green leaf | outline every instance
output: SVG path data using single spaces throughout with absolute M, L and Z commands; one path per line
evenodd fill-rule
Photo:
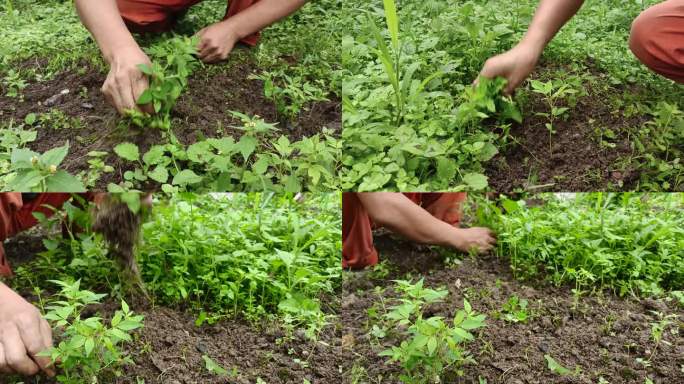
M 558 362 L 549 355 L 545 354 L 544 356 L 547 362 L 547 366 L 551 371 L 555 373 L 563 376 L 568 375 L 572 373 L 572 371 L 559 364 Z
M 139 105 L 143 105 L 148 104 L 153 100 L 152 92 L 148 89 L 146 89 L 140 96 L 137 101 L 138 106 Z
M 168 172 L 166 168 L 162 165 L 157 165 L 152 171 L 148 173 L 148 176 L 155 181 L 159 183 L 166 183 L 168 179 Z
M 488 185 L 488 179 L 485 175 L 477 173 L 469 173 L 463 176 L 463 180 L 471 190 L 481 190 L 485 189 Z
M 43 154 L 40 159 L 43 165 L 48 166 L 59 166 L 68 153 L 69 147 L 68 141 L 64 146 L 59 147 L 51 149 Z
M 17 192 L 32 192 L 34 188 L 43 180 L 44 176 L 42 176 L 40 172 L 36 170 L 24 170 L 17 173 L 9 182 L 6 189 Z
M 202 357 L 205 362 L 205 368 L 210 372 L 217 375 L 222 376 L 226 376 L 228 375 L 228 371 L 222 367 L 217 363 L 209 357 L 207 355 L 203 355 Z
M 196 173 L 191 170 L 183 170 L 175 175 L 172 182 L 173 185 L 183 185 L 200 183 L 203 179 L 202 177 L 197 175 Z
M 63 170 L 59 170 L 54 174 L 49 176 L 46 180 L 46 192 L 69 192 L 73 193 L 82 192 L 86 192 L 86 189 L 81 180 Z
M 126 160 L 133 161 L 138 161 L 140 156 L 138 146 L 132 143 L 125 142 L 118 145 L 114 148 L 114 152 L 120 157 Z
M 84 344 L 84 348 L 85 354 L 86 357 L 90 356 L 93 350 L 95 345 L 94 340 L 92 337 L 88 337 L 90 338 L 87 338 Z
M 257 140 L 254 136 L 245 135 L 241 137 L 239 142 L 234 146 L 242 155 L 245 162 L 249 159 L 249 156 L 253 153 L 256 148 L 257 144 Z

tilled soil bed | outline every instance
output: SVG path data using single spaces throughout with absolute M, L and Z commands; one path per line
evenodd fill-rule
M 92 151 L 106 151 L 111 153 L 104 161 L 115 168 L 115 172 L 103 175 L 96 186 L 96 190 L 105 190 L 108 183 L 117 183 L 123 180 L 123 174 L 131 166 L 120 160 L 112 151 L 117 144 L 127 141 L 137 144 L 143 154 L 152 145 L 165 143 L 160 130 L 148 128 L 144 129 L 133 126 L 121 128 L 117 126 L 120 118 L 114 109 L 107 104 L 100 90 L 106 77 L 106 72 L 87 62 L 82 62 L 78 70 L 59 73 L 49 80 L 31 83 L 22 91 L 23 99 L 6 97 L 0 86 L 0 121 L 7 123 L 12 120 L 21 123 L 30 112 L 39 116 L 36 126 L 38 133 L 37 140 L 27 145 L 31 149 L 41 153 L 70 141 L 70 152 L 61 167 L 74 174 L 88 169 L 88 153 Z M 172 130 L 181 143 L 188 145 L 204 138 L 232 136 L 238 140 L 243 131 L 233 128 L 242 126 L 240 121 L 232 117 L 230 111 L 259 116 L 269 123 L 277 122 L 281 133 L 287 136 L 293 141 L 321 132 L 324 126 L 339 134 L 341 127 L 341 106 L 339 98 L 333 94 L 328 96 L 329 101 L 310 103 L 301 112 L 295 121 L 291 122 L 278 116 L 275 103 L 264 96 L 263 82 L 249 77 L 261 72 L 250 52 L 238 48 L 228 62 L 217 68 L 208 66 L 197 70 L 189 80 L 189 84 L 172 112 Z M 22 65 L 27 68 L 40 67 L 42 60 L 33 60 Z M 51 121 L 41 122 L 40 116 L 54 116 Z
M 549 122 L 549 118 L 535 114 L 550 112 L 543 96 L 530 91 L 529 100 L 523 111 L 523 124 L 512 124 L 510 133 L 512 137 L 510 144 L 488 163 L 486 171 L 492 190 L 503 193 L 508 193 L 515 190 L 560 191 L 633 190 L 639 181 L 640 173 L 629 161 L 635 154 L 629 139 L 631 133 L 647 120 L 646 116 L 625 117 L 624 108 L 616 108 L 610 104 L 610 97 L 622 98 L 621 93 L 631 94 L 638 91 L 624 86 L 607 89 L 597 89 L 597 85 L 606 81 L 588 80 L 582 84 L 588 95 L 578 97 L 577 104 L 570 107 L 565 116 L 554 121 L 553 126 L 555 132 L 550 136 L 545 124 Z M 567 73 L 569 69 L 553 67 L 546 62 L 531 78 L 549 77 L 553 78 L 559 73 Z M 607 76 L 596 70 L 591 70 L 594 79 L 601 79 Z M 558 106 L 565 106 L 564 101 L 560 101 Z
M 598 383 L 601 376 L 610 383 L 644 383 L 647 377 L 657 384 L 684 383 L 684 311 L 673 302 L 665 300 L 621 298 L 608 293 L 583 296 L 574 310 L 570 287 L 557 288 L 541 282 L 520 282 L 513 277 L 505 260 L 490 255 L 464 260 L 459 264 L 444 264 L 444 257 L 430 248 L 418 247 L 389 235 L 379 235 L 374 239 L 382 261 L 387 259 L 390 273 L 382 278 L 371 272 L 345 272 L 341 312 L 345 382 L 351 382 L 352 372 L 365 371 L 358 382 L 377 383 L 397 383 L 402 367 L 386 364 L 386 358 L 377 356 L 382 347 L 372 347 L 369 341 L 370 322 L 367 311 L 382 299 L 386 302 L 396 296 L 391 279 L 424 278 L 426 288 L 444 287 L 450 291 L 444 302 L 429 307 L 424 316 L 443 316 L 450 320 L 461 307 L 466 296 L 476 312 L 487 314 L 487 325 L 476 340 L 466 347 L 479 363 L 465 366 L 465 377 L 449 377 L 448 383 L 478 383 L 479 378 L 487 379 L 487 383 Z M 527 323 L 510 323 L 499 318 L 498 313 L 512 295 L 528 300 L 531 317 Z M 663 333 L 663 342 L 656 348 L 650 336 L 651 324 L 659 320 L 655 312 L 679 315 L 675 323 Z M 546 354 L 573 371 L 578 365 L 582 373 L 575 376 L 559 376 L 548 369 L 544 358 Z M 650 361 L 650 368 L 636 361 L 639 357 Z M 373 292 L 376 287 L 385 288 L 384 293 Z M 396 339 L 384 343 L 398 343 Z

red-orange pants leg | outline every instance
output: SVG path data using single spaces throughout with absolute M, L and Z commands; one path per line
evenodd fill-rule
M 638 16 L 633 22 L 630 39 L 630 48 L 639 60 L 654 71 L 679 83 L 684 83 L 684 0 L 668 0 L 649 8 Z
M 177 18 L 185 12 L 191 6 L 201 2 L 201 0 L 117 0 L 119 11 L 127 26 L 130 31 L 141 33 L 148 32 L 157 33 L 170 30 L 173 26 Z M 258 2 L 260 0 L 233 0 L 228 2 L 226 13 L 224 19 L 231 17 L 243 11 Z M 259 32 L 245 38 L 240 41 L 253 47 L 258 42 L 259 36 Z
M 342 239 L 343 243 L 342 258 L 342 264 L 343 268 L 360 269 L 377 264 L 378 260 L 378 254 L 373 244 L 372 223 L 367 211 L 361 202 L 356 193 L 343 192 L 342 217 Z
M 55 211 L 45 206 L 49 206 L 59 209 L 72 195 L 68 193 L 46 193 L 40 194 L 34 199 L 24 204 L 21 193 L 0 193 L 0 220 L 2 221 L 0 227 L 0 276 L 11 276 L 12 274 L 10 266 L 5 256 L 2 246 L 2 242 L 6 239 L 37 224 L 37 220 L 33 215 L 34 212 L 40 212 L 50 217 Z

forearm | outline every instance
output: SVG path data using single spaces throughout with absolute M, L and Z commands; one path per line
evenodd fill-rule
M 438 219 L 403 195 L 399 193 L 374 193 L 370 194 L 360 193 L 359 197 L 370 216 L 375 222 L 413 241 L 426 244 L 454 247 L 458 237 L 458 229 Z
M 223 21 L 230 25 L 232 30 L 234 30 L 238 38 L 242 39 L 255 33 L 283 18 L 293 13 L 306 4 L 307 0 L 261 0 L 245 10 Z
M 544 48 L 554 37 L 565 23 L 576 14 L 584 2 L 584 0 L 541 0 L 526 34 L 522 39 L 521 44 L 526 44 L 537 49 L 540 55 Z
M 105 60 L 110 64 L 117 51 L 133 47 L 139 47 L 124 23 L 121 17 L 115 0 L 75 0 L 75 4 L 81 21 L 94 37 L 102 53 Z

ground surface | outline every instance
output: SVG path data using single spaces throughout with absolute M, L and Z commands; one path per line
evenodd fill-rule
M 396 383 L 394 376 L 402 372 L 400 367 L 385 364 L 385 359 L 376 355 L 380 351 L 369 344 L 367 310 L 379 301 L 379 295 L 373 292 L 374 287 L 388 288 L 382 298 L 397 297 L 391 288 L 393 279 L 403 279 L 410 275 L 415 280 L 424 275 L 426 288 L 444 287 L 450 291 L 444 303 L 429 307 L 426 316 L 436 315 L 451 318 L 467 296 L 475 311 L 487 314 L 487 326 L 476 341 L 468 347 L 479 364 L 467 366 L 463 378 L 449 378 L 449 383 L 477 383 L 480 377 L 491 383 L 598 383 L 601 376 L 610 383 L 644 383 L 647 377 L 655 383 L 666 384 L 684 382 L 684 337 L 683 328 L 684 311 L 671 303 L 651 299 L 637 300 L 620 298 L 607 294 L 582 298 L 577 310 L 573 310 L 573 297 L 569 289 L 516 281 L 508 270 L 506 261 L 489 256 L 464 261 L 459 265 L 445 265 L 442 256 L 427 248 L 419 248 L 388 235 L 380 235 L 374 240 L 382 261 L 387 260 L 391 273 L 380 279 L 369 273 L 346 272 L 342 301 L 343 343 L 345 382 L 364 383 Z M 651 323 L 657 319 L 651 311 L 679 315 L 678 333 L 663 336 L 670 345 L 661 344 L 651 359 L 651 368 L 646 368 L 635 360 L 639 357 L 648 359 L 654 345 L 650 338 Z M 496 313 L 513 294 L 528 300 L 532 315 L 527 324 L 512 324 L 496 318 Z M 544 354 L 548 354 L 570 370 L 579 365 L 582 374 L 575 377 L 561 377 L 547 369 Z
M 114 173 L 104 174 L 94 189 L 105 190 L 108 183 L 118 183 L 122 181 L 124 171 L 131 169 L 131 165 L 118 158 L 111 150 L 116 144 L 126 141 L 136 143 L 143 152 L 153 145 L 165 142 L 159 129 L 143 129 L 133 126 L 117 126 L 121 119 L 114 109 L 105 101 L 100 89 L 106 77 L 106 73 L 85 62 L 79 71 L 70 70 L 58 73 L 51 80 L 30 83 L 23 91 L 23 100 L 8 97 L 0 89 L 0 122 L 22 122 L 30 112 L 40 116 L 55 116 L 51 120 L 35 123 L 38 133 L 37 140 L 27 145 L 30 149 L 42 153 L 69 140 L 70 152 L 62 166 L 73 175 L 88 169 L 88 153 L 92 151 L 109 151 L 105 163 L 115 168 Z M 329 101 L 310 103 L 294 122 L 278 116 L 274 102 L 264 96 L 263 82 L 249 77 L 261 73 L 251 53 L 238 49 L 229 62 L 209 71 L 198 71 L 190 79 L 187 91 L 182 95 L 173 111 L 172 131 L 183 144 L 188 145 L 205 138 L 232 136 L 238 141 L 243 132 L 234 128 L 242 123 L 231 115 L 229 111 L 237 111 L 251 116 L 258 115 L 270 123 L 277 123 L 281 134 L 287 135 L 292 142 L 321 132 L 324 127 L 335 130 L 339 134 L 341 122 L 340 101 L 334 94 L 329 95 Z M 32 68 L 39 67 L 41 60 L 33 60 L 23 65 Z M 69 90 L 65 96 L 60 94 L 65 90 Z
M 180 384 L 209 383 L 255 383 L 259 377 L 267 383 L 304 383 L 306 379 L 311 383 L 335 383 L 338 379 L 341 334 L 339 325 L 335 323 L 328 326 L 316 341 L 307 340 L 301 331 L 296 330 L 292 336 L 288 337 L 285 330 L 275 322 L 266 321 L 256 324 L 240 319 L 224 319 L 212 325 L 195 326 L 196 317 L 183 309 L 154 306 L 144 300 L 134 298 L 130 300 L 132 311 L 145 316 L 145 327 L 134 334 L 135 341 L 126 348 L 136 364 L 125 367 L 123 377 L 116 379 L 111 383 L 136 383 L 138 378 L 149 384 L 161 383 Z M 4 246 L 14 268 L 33 259 L 35 253 L 42 250 L 42 235 L 31 234 L 17 236 Z M 202 358 L 203 354 L 208 356 L 229 371 L 236 369 L 237 377 L 220 378 L 208 372 Z M 89 317 L 98 313 L 109 320 L 119 305 L 118 301 L 109 299 L 101 305 L 89 308 L 84 314 Z M 328 313 L 334 313 L 339 310 L 339 298 L 324 299 L 323 309 Z M 24 383 L 54 383 L 43 378 L 30 380 L 22 379 Z M 21 293 L 30 301 L 35 301 L 33 294 L 29 291 Z M 21 379 L 14 379 L 7 383 L 19 383 Z

